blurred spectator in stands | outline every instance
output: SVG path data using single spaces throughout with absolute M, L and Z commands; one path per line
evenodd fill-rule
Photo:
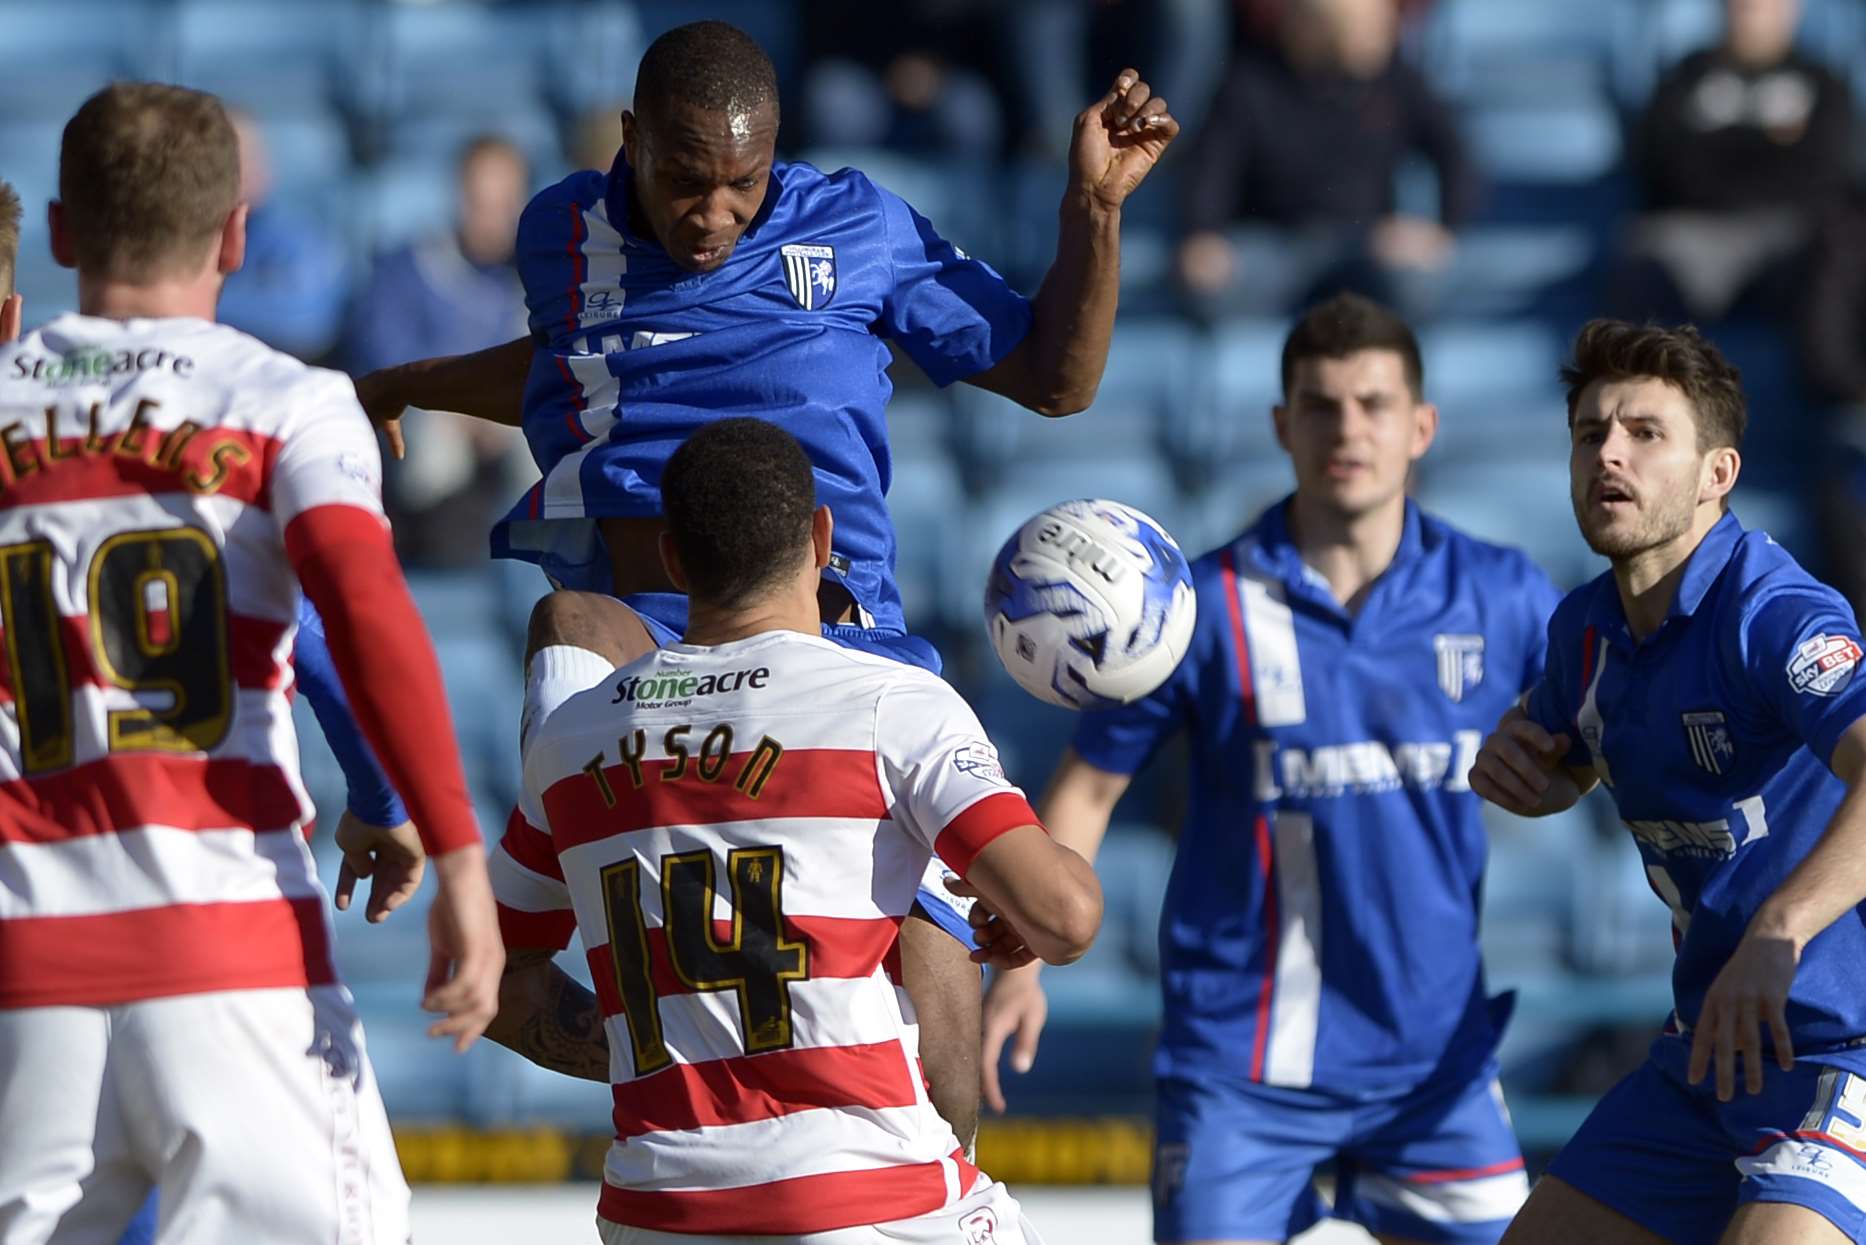
M 1148 80 L 1158 94 L 1173 101 L 1175 113 L 1183 117 L 1202 117 L 1222 74 L 1232 34 L 1231 0 L 1020 0 L 999 10 L 1005 22 L 1005 46 L 1014 69 L 1011 87 L 1021 114 L 1019 149 L 1060 161 L 1065 155 L 1074 120 L 1085 98 L 1091 98 L 1124 67 L 1146 65 Z
M 475 351 L 506 342 L 526 331 L 527 314 L 513 258 L 517 222 L 529 194 L 529 169 L 521 152 L 505 139 L 482 136 L 467 143 L 458 162 L 459 204 L 456 226 L 380 258 L 355 306 L 349 333 L 348 364 L 355 374 L 422 358 Z M 437 568 L 483 566 L 488 556 L 488 531 L 530 466 L 518 431 L 477 420 L 424 418 L 411 411 L 421 425 L 408 458 L 385 478 L 385 496 L 402 558 L 411 565 Z
M 1631 163 L 1643 189 L 1644 211 L 1629 233 L 1609 297 L 1616 313 L 1638 318 L 1715 320 L 1740 306 L 1766 314 L 1787 313 L 1814 216 L 1843 192 L 1851 164 L 1855 130 L 1847 86 L 1836 73 L 1794 50 L 1801 0 L 1726 0 L 1726 29 L 1722 43 L 1687 57 L 1662 79 L 1636 130 Z
M 886 147 L 912 154 L 997 158 L 1003 145 L 1004 109 L 993 79 L 998 59 L 991 40 L 979 37 L 993 17 L 994 0 L 811 0 L 804 29 L 806 66 L 801 90 L 805 143 L 815 147 Z
M 273 174 L 260 125 L 250 116 L 236 111 L 231 114 L 239 144 L 242 177 L 241 196 L 249 206 L 246 253 L 242 268 L 228 278 L 221 295 L 220 320 L 304 360 L 318 360 L 328 353 L 338 341 L 350 283 L 343 241 L 315 214 L 273 196 Z
M 1276 44 L 1281 21 L 1292 4 L 1292 0 L 1233 0 L 1237 15 L 1238 33 L 1241 39 L 1272 46 Z M 1431 7 L 1433 0 L 1392 0 L 1393 7 L 1399 16 L 1402 27 L 1410 27 L 1417 24 Z
M 1454 249 L 1454 231 L 1471 213 L 1476 179 L 1452 117 L 1419 74 L 1397 58 L 1398 16 L 1392 0 L 1287 0 L 1275 48 L 1241 45 L 1185 163 L 1184 237 L 1178 251 L 1178 275 L 1197 310 L 1275 313 L 1344 287 L 1366 293 L 1415 316 L 1429 314 L 1437 278 Z M 1437 170 L 1440 219 L 1403 215 L 1396 211 L 1395 175 L 1408 153 L 1420 152 Z

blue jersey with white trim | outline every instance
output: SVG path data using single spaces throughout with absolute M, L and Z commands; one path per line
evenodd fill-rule
M 520 220 L 517 259 L 537 344 L 525 395 L 524 432 L 543 477 L 494 532 L 494 554 L 537 561 L 564 586 L 609 592 L 612 577 L 592 519 L 660 514 L 660 472 L 676 446 L 707 421 L 740 415 L 770 419 L 797 437 L 815 466 L 818 498 L 833 510 L 836 527 L 831 568 L 876 627 L 904 628 L 894 577 L 894 535 L 884 498 L 892 474 L 884 412 L 891 389 L 887 340 L 895 342 L 940 386 L 990 369 L 1024 339 L 1031 323 L 1030 305 L 993 270 L 950 244 L 904 202 L 853 169 L 827 175 L 806 164 L 774 163 L 765 203 L 726 263 L 702 275 L 678 268 L 658 244 L 629 230 L 631 170 L 620 155 L 610 173 L 578 172 L 535 197 Z
M 1179 727 L 1191 730 L 1190 801 L 1165 904 L 1161 932 L 1165 1019 L 1156 1064 L 1163 1075 L 1230 1076 L 1277 1085 L 1359 1090 L 1393 1087 L 1479 1068 L 1495 1041 L 1477 943 L 1479 892 L 1488 843 L 1467 774 L 1485 734 L 1541 672 L 1544 626 L 1559 594 L 1526 556 L 1467 537 L 1408 504 L 1401 547 L 1352 616 L 1302 559 L 1287 533 L 1286 502 L 1271 509 L 1242 538 L 1192 564 L 1199 616 L 1188 655 L 1164 686 L 1136 705 L 1084 715 L 1074 742 L 1078 754 L 1100 769 L 1131 774 Z
M 1653 636 L 1635 641 L 1610 572 L 1566 597 L 1550 622 L 1548 671 L 1525 705 L 1536 722 L 1575 741 L 1567 763 L 1594 768 L 1634 837 L 1653 888 L 1672 910 L 1677 955 L 1672 978 L 1678 1019 L 1688 1025 L 1759 907 L 1811 850 L 1841 802 L 1845 787 L 1827 767 L 1837 740 L 1866 710 L 1866 680 L 1853 678 L 1861 655 L 1855 615 L 1839 593 L 1815 580 L 1763 532 L 1743 530 L 1734 514 L 1725 514 L 1690 556 L 1668 615 Z M 1807 944 L 1790 993 L 1787 1015 L 1797 1055 L 1837 1050 L 1866 1039 L 1866 911 L 1866 905 L 1844 916 Z

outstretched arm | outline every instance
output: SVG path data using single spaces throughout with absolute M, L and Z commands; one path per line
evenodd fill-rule
M 1034 301 L 1029 336 L 996 365 L 968 379 L 970 383 L 1002 395 L 1048 417 L 1077 413 L 1092 403 L 1104 369 L 1117 306 L 1120 268 L 1119 233 L 1122 204 L 1157 162 L 1179 130 L 1179 124 L 1135 69 L 1124 69 L 1107 95 L 1077 116 L 1070 154 L 1070 179 L 1061 204 L 1057 255 Z
M 383 430 L 395 457 L 402 458 L 405 450 L 399 421 L 407 407 L 455 412 L 515 428 L 522 423 L 524 391 L 535 343 L 526 336 L 501 345 L 468 354 L 430 358 L 374 371 L 355 380 L 358 397 L 371 421 Z
M 508 952 L 505 971 L 500 983 L 498 1012 L 485 1036 L 541 1067 L 573 1077 L 607 1083 L 610 1079 L 609 1049 L 598 998 L 557 967 L 551 950 L 512 950 Z

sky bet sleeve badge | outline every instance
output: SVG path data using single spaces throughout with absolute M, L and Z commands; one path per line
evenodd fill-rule
M 1860 645 L 1850 637 L 1819 634 L 1799 645 L 1787 669 L 1791 685 L 1795 692 L 1827 697 L 1836 695 L 1848 685 L 1862 655 Z

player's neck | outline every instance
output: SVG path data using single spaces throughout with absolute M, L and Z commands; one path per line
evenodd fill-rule
M 190 317 L 206 320 L 214 320 L 222 281 L 216 273 L 145 283 L 123 282 L 79 273 L 79 311 L 84 315 L 110 319 Z
M 1716 504 L 1697 506 L 1691 527 L 1674 539 L 1623 559 L 1613 560 L 1612 567 L 1624 614 L 1635 637 L 1642 641 L 1657 631 L 1669 613 L 1691 556 L 1722 516 L 1722 511 Z
M 694 645 L 715 646 L 774 631 L 793 631 L 810 635 L 821 635 L 821 616 L 812 582 L 808 592 L 790 589 L 747 605 L 720 608 L 691 598 L 683 642 Z
M 1299 490 L 1292 500 L 1288 516 L 1291 538 L 1304 562 L 1325 578 L 1336 598 L 1350 613 L 1358 612 L 1372 583 L 1391 565 L 1403 537 L 1405 522 L 1405 499 L 1403 494 L 1373 510 L 1353 515 L 1306 497 Z

